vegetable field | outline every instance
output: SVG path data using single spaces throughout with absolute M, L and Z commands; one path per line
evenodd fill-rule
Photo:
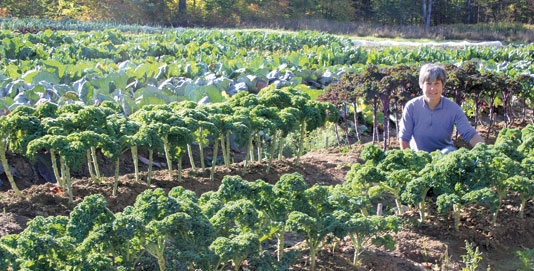
M 500 48 L 356 48 L 350 39 L 316 32 L 283 33 L 248 31 L 162 29 L 149 33 L 125 32 L 114 29 L 94 31 L 36 29 L 22 33 L 14 29 L 0 31 L 0 157 L 2 164 L 0 188 L 0 270 L 452 270 L 474 270 L 493 266 L 492 270 L 528 270 L 528 250 L 534 248 L 534 45 L 510 45 Z M 418 68 L 429 61 L 443 63 L 449 74 L 445 95 L 461 105 L 487 143 L 446 155 L 399 150 L 395 139 L 399 115 L 406 100 L 421 94 L 417 80 Z M 320 140 L 327 149 L 310 151 Z M 467 146 L 461 138 L 453 137 L 457 147 Z M 516 259 L 516 251 L 523 252 L 525 264 Z M 482 251 L 481 261 L 476 256 L 472 244 Z

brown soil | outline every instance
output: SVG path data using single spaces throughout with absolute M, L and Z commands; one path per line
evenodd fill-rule
M 302 157 L 299 167 L 294 165 L 294 158 L 274 161 L 270 172 L 266 173 L 267 161 L 251 163 L 247 174 L 242 175 L 243 162 L 233 164 L 229 167 L 217 166 L 214 181 L 209 181 L 209 169 L 201 170 L 183 169 L 181 181 L 177 181 L 177 170 L 171 179 L 166 169 L 154 170 L 151 185 L 146 186 L 146 165 L 141 164 L 142 181 L 135 184 L 131 159 L 126 154 L 121 161 L 121 174 L 117 196 L 111 196 L 113 177 L 105 177 L 103 184 L 96 184 L 86 177 L 73 178 L 74 205 L 68 206 L 66 193 L 54 192 L 55 184 L 45 183 L 36 175 L 28 162 L 21 158 L 14 164 L 18 183 L 22 189 L 23 197 L 19 199 L 12 190 L 0 193 L 0 236 L 21 232 L 28 221 L 37 216 L 68 215 L 72 208 L 86 196 L 99 193 L 107 198 L 109 208 L 114 212 L 122 211 L 126 206 L 133 204 L 137 195 L 146 189 L 159 187 L 167 191 L 178 185 L 196 192 L 198 196 L 207 191 L 217 190 L 223 177 L 227 175 L 240 175 L 249 182 L 259 179 L 274 184 L 282 174 L 297 172 L 301 173 L 309 184 L 335 185 L 343 183 L 345 175 L 350 168 L 350 164 L 360 162 L 359 155 L 362 145 L 354 145 L 348 153 L 337 147 L 311 152 Z M 317 270 L 439 270 L 439 266 L 446 262 L 448 270 L 461 270 L 464 266 L 461 262 L 461 255 L 465 255 L 465 240 L 472 242 L 484 253 L 481 265 L 484 271 L 489 264 L 493 270 L 515 270 L 518 264 L 513 251 L 534 248 L 534 203 L 530 201 L 525 211 L 525 219 L 519 219 L 518 212 L 519 201 L 517 196 L 511 195 L 509 200 L 502 205 L 498 220 L 498 225 L 494 228 L 490 226 L 491 213 L 481 208 L 467 208 L 461 216 L 461 227 L 459 232 L 455 232 L 451 217 L 437 215 L 436 210 L 429 210 L 428 223 L 417 223 L 418 214 L 413 210 L 409 210 L 404 216 L 406 224 L 394 237 L 397 242 L 396 250 L 389 252 L 372 246 L 363 256 L 362 264 L 356 269 L 350 264 L 354 250 L 350 239 L 340 240 L 334 249 L 328 245 L 318 253 Z M 296 238 L 291 249 L 298 248 L 303 253 L 292 270 L 309 270 L 308 258 L 301 239 Z M 102 171 L 105 176 L 111 176 L 114 164 L 104 160 Z M 468 146 L 461 139 L 454 142 L 456 146 Z M 497 133 L 493 132 L 487 143 L 493 143 Z M 398 148 L 397 141 L 391 140 L 391 147 Z M 244 265 L 243 270 L 253 270 L 253 267 Z M 485 137 L 484 127 L 479 128 L 479 132 Z M 2 190 L 6 190 L 7 181 L 3 182 Z M 82 176 L 86 173 L 82 170 L 77 176 Z M 385 201 L 385 208 L 392 208 Z

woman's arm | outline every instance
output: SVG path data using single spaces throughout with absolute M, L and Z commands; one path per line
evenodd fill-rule
M 410 143 L 401 139 L 399 139 L 399 143 L 400 147 L 401 150 L 408 149 L 410 148 L 409 144 Z
M 477 133 L 470 139 L 469 143 L 473 148 L 476 144 L 481 143 L 485 143 L 484 139 Z

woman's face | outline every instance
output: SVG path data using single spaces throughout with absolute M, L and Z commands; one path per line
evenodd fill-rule
M 432 82 L 425 81 L 422 86 L 424 98 L 426 102 L 430 105 L 434 106 L 438 104 L 440 100 L 442 93 L 443 88 L 443 84 L 441 80 L 436 80 Z

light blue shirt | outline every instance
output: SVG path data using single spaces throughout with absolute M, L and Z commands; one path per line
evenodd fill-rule
M 409 101 L 404 108 L 398 137 L 402 140 L 410 143 L 410 148 L 417 151 L 420 150 L 431 152 L 453 146 L 452 137 L 454 126 L 465 141 L 469 142 L 476 133 L 465 114 L 459 105 L 445 97 L 441 95 L 440 103 L 432 110 L 428 107 L 422 95 Z

